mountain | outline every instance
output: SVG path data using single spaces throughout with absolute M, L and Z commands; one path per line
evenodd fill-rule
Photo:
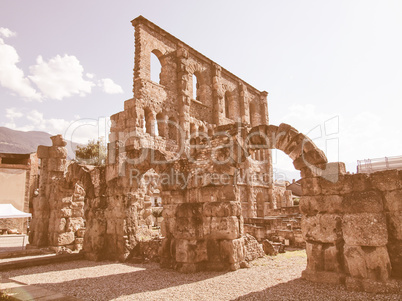
M 52 144 L 50 137 L 54 136 L 48 133 L 40 131 L 29 131 L 27 132 L 14 130 L 4 127 L 0 127 L 0 153 L 13 153 L 24 154 L 29 153 L 36 152 L 39 145 L 51 146 Z M 78 144 L 67 141 L 68 158 L 70 159 L 75 158 L 75 150 Z M 71 145 L 73 147 L 68 147 Z

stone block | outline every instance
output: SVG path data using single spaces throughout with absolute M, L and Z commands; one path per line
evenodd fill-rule
M 66 228 L 67 232 L 75 232 L 79 229 L 84 227 L 84 219 L 81 217 L 72 217 L 67 219 Z
M 385 215 L 380 213 L 361 213 L 359 214 L 344 214 L 342 221 L 342 225 L 343 237 L 347 245 L 356 246 L 383 246 L 387 244 L 388 240 L 387 228 Z
M 398 212 L 392 213 L 387 212 L 386 215 L 387 224 L 389 239 L 392 240 L 398 240 L 402 241 L 402 212 Z M 402 249 L 401 252 L 402 254 Z
M 75 238 L 74 244 L 83 244 L 84 240 L 84 238 Z
M 306 136 L 304 134 L 300 133 L 297 134 L 297 135 L 292 138 L 284 149 L 281 149 L 293 160 L 297 159 L 299 157 L 303 150 L 303 145 L 302 143 Z
M 219 240 L 209 239 L 207 241 L 207 246 L 208 262 L 212 263 L 216 263 L 220 262 L 220 242 Z
M 220 241 L 220 257 L 222 262 L 226 264 L 226 263 L 233 264 L 242 262 L 245 258 L 244 242 L 243 238 L 238 238 L 240 239 L 228 240 L 224 240 Z
M 84 215 L 84 209 L 72 209 L 72 213 L 71 216 L 74 217 L 83 217 Z
M 176 239 L 176 261 L 183 263 L 196 263 L 208 260 L 207 249 L 207 240 L 194 240 Z
M 67 149 L 64 147 L 54 146 L 50 146 L 48 152 L 49 157 L 58 158 L 67 158 Z
M 204 228 L 203 221 L 202 217 L 181 217 L 176 219 L 175 225 L 175 229 L 174 234 L 175 238 L 184 239 L 202 239 L 204 236 Z
M 314 216 L 303 216 L 302 219 L 301 224 L 303 236 L 306 241 L 318 242 L 325 243 L 334 243 L 342 239 L 341 222 L 341 217 L 336 214 L 318 214 Z
M 72 210 L 68 208 L 64 208 L 60 210 L 61 216 L 65 218 L 73 216 L 72 215 Z
M 370 180 L 370 176 L 369 174 L 361 173 L 356 173 L 358 174 L 347 175 L 346 178 L 350 180 L 351 178 L 353 191 L 357 192 L 360 191 L 365 191 L 370 190 L 372 189 Z
M 241 215 L 241 208 L 240 203 L 231 201 L 233 202 L 212 202 L 204 203 L 203 208 L 203 212 L 204 216 L 215 217 L 239 216 Z
M 392 275 L 393 277 L 402 279 L 402 251 L 401 253 L 402 247 L 402 241 L 392 241 L 387 245 L 388 253 L 389 255 L 392 268 Z
M 319 195 L 321 192 L 321 190 L 319 178 L 302 178 L 300 182 L 301 184 L 302 192 L 303 196 L 310 195 Z
M 386 191 L 384 194 L 384 207 L 385 211 L 392 212 L 402 212 L 402 190 L 396 190 L 392 191 Z
M 331 182 L 337 182 L 340 175 L 345 175 L 346 173 L 346 168 L 344 163 L 342 162 L 332 162 L 323 164 L 318 164 L 315 166 L 311 165 L 301 169 L 301 178 L 316 177 L 322 177 Z
M 342 268 L 341 257 L 341 253 L 342 254 L 339 246 L 335 245 L 325 245 L 323 249 L 324 255 L 324 270 L 326 271 L 341 272 L 343 267 Z
M 289 156 L 292 160 L 295 160 L 301 157 L 303 153 L 307 153 L 312 150 L 316 149 L 315 145 L 310 138 L 301 133 L 299 133 L 288 145 L 288 147 L 284 150 Z M 304 167 L 306 166 L 304 163 Z
M 43 159 L 48 158 L 49 156 L 49 148 L 48 146 L 40 145 L 39 145 L 37 149 L 37 154 L 38 158 Z
M 55 146 L 59 146 L 63 147 L 67 145 L 67 143 L 63 138 L 61 134 L 53 136 L 50 137 L 50 138 L 52 141 L 52 145 Z
M 342 201 L 343 201 L 343 197 L 339 195 L 320 195 L 318 196 L 302 196 L 300 200 L 299 208 L 301 213 L 308 215 L 315 215 L 318 213 L 324 213 L 339 214 L 343 212 Z
M 284 150 L 288 147 L 291 142 L 299 133 L 298 131 L 289 125 L 285 124 L 281 124 L 278 129 L 277 133 L 276 134 L 276 139 L 275 148 L 280 150 Z
M 262 245 L 251 235 L 247 234 L 243 237 L 244 241 L 244 246 L 245 246 L 244 250 L 245 252 L 244 257 L 246 261 L 250 261 L 254 260 L 258 258 L 264 257 L 265 254 Z
M 70 245 L 74 243 L 75 237 L 73 232 L 67 232 L 65 233 L 57 234 L 56 238 L 57 238 L 56 242 L 58 246 L 61 246 Z
M 265 254 L 268 255 L 273 256 L 277 255 L 277 252 L 272 244 L 266 239 L 262 242 L 263 249 Z
M 342 263 L 340 262 L 341 256 L 341 252 L 340 248 L 336 245 L 332 244 L 312 243 L 306 242 L 307 264 L 307 270 L 312 271 L 317 271 L 342 272 Z
M 382 197 L 380 193 L 375 191 L 363 191 L 359 192 L 355 192 L 348 194 L 343 197 L 342 207 L 344 213 L 379 213 L 383 211 L 383 206 Z
M 211 220 L 211 228 L 209 238 L 214 239 L 235 239 L 239 237 L 240 236 L 239 229 L 240 229 L 239 224 L 239 220 L 236 216 L 233 216 L 229 217 L 212 217 Z
M 334 182 L 326 179 L 324 178 L 320 178 L 320 185 L 322 190 L 322 194 L 329 195 L 349 194 L 349 193 L 353 192 L 353 183 L 347 175 L 339 175 L 338 180 Z
M 53 172 L 57 172 L 57 171 L 61 172 L 65 172 L 64 171 L 66 164 L 66 159 L 54 158 L 49 158 L 48 161 L 48 170 Z
M 201 203 L 185 203 L 177 205 L 176 210 L 176 217 L 202 217 L 203 208 L 203 204 Z
M 402 187 L 401 181 L 398 174 L 398 170 L 387 170 L 385 171 L 381 171 L 370 174 L 370 177 L 371 185 L 373 189 L 377 189 L 381 191 L 389 191 L 399 189 L 401 189 Z
M 345 266 L 348 274 L 355 278 L 371 279 L 377 281 L 386 281 L 390 278 L 391 266 L 389 257 L 386 246 L 378 247 L 370 247 L 354 246 L 344 245 L 344 252 Z
M 86 230 L 85 228 L 81 228 L 77 230 L 75 234 L 75 237 L 79 238 L 83 238 L 85 234 L 85 230 Z

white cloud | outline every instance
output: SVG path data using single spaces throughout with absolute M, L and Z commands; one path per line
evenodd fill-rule
M 0 38 L 0 86 L 11 90 L 13 94 L 21 97 L 27 100 L 34 100 L 41 101 L 44 99 L 54 99 L 59 100 L 76 95 L 85 96 L 91 93 L 96 81 L 94 80 L 95 74 L 86 72 L 78 59 L 72 55 L 57 55 L 47 61 L 40 56 L 37 57 L 36 64 L 29 67 L 30 75 L 25 76 L 23 70 L 16 65 L 20 62 L 20 58 L 16 50 L 13 46 L 6 44 L 2 38 Z M 123 89 L 110 78 L 105 78 L 98 81 L 98 85 L 105 93 L 112 94 L 123 93 Z M 16 33 L 7 28 L 0 27 L 0 37 L 11 37 L 16 35 Z M 40 91 L 36 90 L 32 83 L 34 83 Z
M 6 111 L 6 118 L 11 119 L 9 120 L 14 121 L 14 119 L 22 117 L 24 115 L 20 112 L 19 112 L 17 108 L 13 107 L 11 108 L 7 108 Z
M 84 144 L 88 142 L 88 140 L 97 139 L 103 136 L 106 140 L 110 131 L 110 117 L 102 117 L 98 119 L 84 119 L 77 115 L 74 120 L 67 120 L 60 118 L 46 118 L 43 113 L 42 113 L 37 110 L 30 110 L 26 108 L 17 108 L 13 107 L 6 109 L 5 121 L 0 124 L 1 125 L 15 130 L 26 131 L 43 131 L 54 135 L 58 134 L 62 134 L 65 139 L 72 141 L 76 143 Z
M 28 100 L 41 100 L 41 96 L 31 85 L 31 83 L 28 78 L 24 76 L 24 72 L 16 65 L 19 63 L 20 59 L 17 52 L 14 47 L 4 43 L 3 39 L 0 38 L 0 85 L 10 90 L 16 94 Z
M 29 68 L 31 75 L 29 77 L 38 87 L 45 97 L 60 100 L 66 97 L 77 95 L 84 96 L 90 93 L 94 83 L 83 78 L 84 69 L 77 58 L 71 55 L 66 55 L 62 56 L 58 55 L 45 62 L 40 55 L 37 59 L 37 64 Z
M 123 93 L 123 90 L 121 86 L 115 83 L 114 82 L 112 79 L 108 78 L 105 78 L 100 80 L 98 86 L 102 87 L 102 89 L 105 93 L 112 94 L 119 94 Z
M 2 36 L 6 38 L 15 36 L 16 34 L 16 33 L 7 28 L 1 27 L 0 28 L 0 36 Z

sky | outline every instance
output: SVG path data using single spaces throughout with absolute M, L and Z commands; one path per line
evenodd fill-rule
M 123 110 L 125 100 L 132 98 L 132 83 L 134 59 L 134 29 L 129 21 L 142 15 L 258 89 L 268 91 L 268 109 L 271 124 L 287 123 L 310 137 L 324 151 L 331 162 L 338 161 L 345 162 L 350 172 L 355 172 L 357 160 L 402 155 L 401 123 L 402 101 L 402 1 L 373 0 L 355 1 L 329 0 L 239 1 L 235 0 L 109 1 L 0 0 L 0 125 L 19 130 L 36 130 L 68 136 L 75 142 L 83 143 L 94 137 L 107 135 L 108 116 Z M 292 170 L 291 160 L 278 150 L 273 153 L 275 167 Z

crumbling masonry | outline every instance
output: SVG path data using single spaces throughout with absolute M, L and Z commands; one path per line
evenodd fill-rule
M 83 248 L 87 258 L 95 260 L 110 259 L 125 260 L 130 257 L 137 243 L 148 235 L 151 216 L 151 199 L 156 196 L 161 197 L 163 206 L 161 264 L 185 272 L 192 272 L 208 269 L 238 269 L 246 259 L 243 218 L 264 217 L 277 207 L 272 191 L 271 149 L 283 150 L 293 160 L 295 168 L 301 171 L 303 195 L 300 202 L 303 215 L 302 228 L 307 245 L 308 265 L 303 277 L 315 281 L 345 283 L 352 288 L 378 291 L 386 287 L 395 289 L 391 276 L 401 277 L 402 271 L 402 173 L 397 171 L 381 172 L 370 175 L 346 175 L 343 163 L 328 163 L 324 153 L 316 147 L 310 139 L 287 124 L 278 126 L 269 125 L 266 92 L 259 91 L 146 19 L 140 16 L 132 21 L 135 30 L 134 97 L 125 102 L 123 111 L 112 116 L 112 123 L 106 168 L 90 168 L 74 163 L 66 166 L 65 151 L 61 137 L 54 138 L 52 148 L 38 148 L 38 155 L 41 160 L 40 194 L 34 204 L 34 217 L 30 242 L 34 245 L 48 245 L 58 248 Z M 151 55 L 155 55 L 161 63 L 160 83 L 151 81 Z

